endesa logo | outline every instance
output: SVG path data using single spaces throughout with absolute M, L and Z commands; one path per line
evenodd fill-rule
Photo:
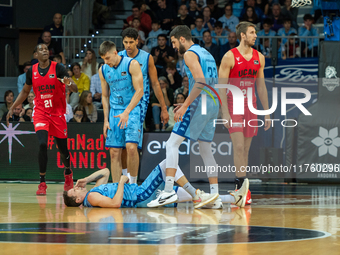
M 212 142 L 212 151 L 214 155 L 217 151 L 217 153 L 223 156 L 230 155 L 232 154 L 232 142 L 230 141 L 223 141 L 216 143 L 217 142 Z M 179 154 L 182 155 L 189 155 L 191 154 L 196 155 L 200 155 L 199 150 L 199 143 L 197 142 L 193 142 L 193 143 L 189 140 L 185 141 L 183 141 L 179 148 Z M 166 148 L 166 141 L 163 141 L 153 140 L 148 143 L 147 148 L 147 149 L 149 153 L 154 155 L 160 153 L 161 150 L 165 150 Z

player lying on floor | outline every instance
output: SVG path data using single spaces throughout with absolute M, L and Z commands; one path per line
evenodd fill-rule
M 136 184 L 127 184 L 129 178 L 123 175 L 118 183 L 107 183 L 111 172 L 106 168 L 98 171 L 83 179 L 78 180 L 74 188 L 63 192 L 64 202 L 67 206 L 77 207 L 82 204 L 87 207 L 103 207 L 108 208 L 131 207 L 147 207 L 148 203 L 157 197 L 158 190 L 163 190 L 164 186 L 166 164 L 164 159 L 160 164 L 156 166 L 153 170 L 140 186 Z M 244 207 L 249 185 L 248 179 L 245 179 L 243 186 L 237 191 L 233 192 L 229 195 L 209 194 L 197 189 L 195 197 L 192 197 L 186 190 L 182 188 L 188 181 L 179 166 L 174 180 L 182 187 L 174 187 L 174 190 L 177 192 L 178 200 L 173 202 L 180 202 L 193 201 L 195 209 L 205 206 L 208 209 L 219 196 L 223 203 L 232 203 L 240 207 Z M 86 188 L 86 183 L 96 181 L 96 184 L 89 192 Z M 177 204 L 171 204 L 174 208 Z

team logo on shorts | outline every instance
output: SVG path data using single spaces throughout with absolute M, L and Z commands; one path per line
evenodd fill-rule
M 49 77 L 50 78 L 55 78 L 55 75 L 54 74 L 50 74 Z
M 122 77 L 123 76 L 126 76 L 127 74 L 127 72 L 121 72 Z
M 259 64 L 259 61 L 258 60 L 254 60 L 254 64 L 257 65 Z
M 37 128 L 38 127 L 42 127 L 46 125 L 45 123 L 38 123 L 34 126 Z

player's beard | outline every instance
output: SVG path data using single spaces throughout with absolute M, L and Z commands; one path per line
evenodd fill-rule
M 247 36 L 245 41 L 247 45 L 247 46 L 251 47 L 255 45 L 255 42 L 251 41 L 253 40 L 248 39 L 248 38 Z
M 179 53 L 183 55 L 186 51 L 185 47 L 179 42 Z

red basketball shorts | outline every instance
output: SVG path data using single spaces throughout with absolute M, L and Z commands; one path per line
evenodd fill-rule
M 45 114 L 39 114 L 35 113 L 33 117 L 33 123 L 35 128 L 35 132 L 39 131 L 40 130 L 44 130 L 48 131 L 49 136 L 53 136 L 59 138 L 67 138 L 67 127 L 66 120 L 64 115 L 60 116 L 52 116 Z

